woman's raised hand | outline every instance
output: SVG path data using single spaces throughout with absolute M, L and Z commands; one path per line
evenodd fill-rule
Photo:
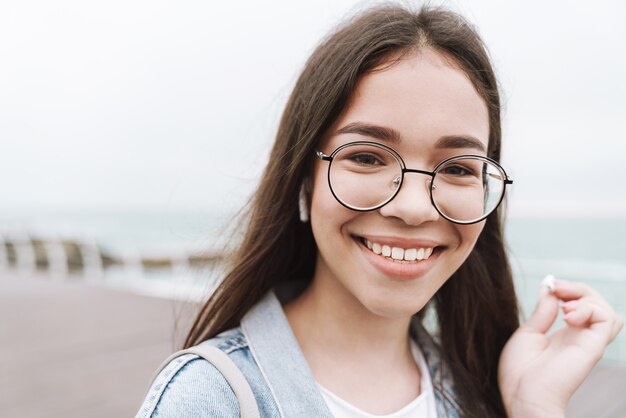
M 499 386 L 509 417 L 563 417 L 567 404 L 574 393 L 603 355 L 605 348 L 617 335 L 622 328 L 624 321 L 594 289 L 582 283 L 556 280 L 553 292 L 543 285 L 535 310 L 530 317 L 511 337 L 503 349 L 499 364 Z M 559 309 L 563 310 L 566 326 L 546 334 L 557 318 Z M 559 307 L 559 300 L 564 302 Z

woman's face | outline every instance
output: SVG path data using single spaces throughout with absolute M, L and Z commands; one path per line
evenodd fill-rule
M 443 218 L 431 204 L 428 188 L 430 177 L 419 173 L 407 173 L 398 195 L 382 208 L 368 212 L 358 212 L 345 208 L 333 197 L 327 181 L 328 161 L 317 160 L 314 167 L 311 201 L 311 224 L 318 250 L 315 278 L 324 282 L 326 288 L 331 288 L 333 297 L 343 298 L 343 303 L 357 303 L 376 315 L 393 318 L 410 316 L 420 310 L 468 257 L 484 225 L 484 221 L 471 225 L 456 225 Z M 429 49 L 422 49 L 419 53 L 403 59 L 391 67 L 365 75 L 359 82 L 350 101 L 318 148 L 327 155 L 338 147 L 349 142 L 365 140 L 385 144 L 396 150 L 409 168 L 431 171 L 441 161 L 449 157 L 464 154 L 486 155 L 489 132 L 488 112 L 485 104 L 464 72 L 439 53 Z M 426 260 L 399 261 L 385 255 L 385 247 L 403 249 L 406 254 L 431 255 Z M 383 254 L 375 254 L 378 245 Z M 402 252 L 395 249 L 395 259 Z M 371 242 L 372 250 L 368 249 L 367 241 Z M 448 140 L 461 137 L 467 140 Z

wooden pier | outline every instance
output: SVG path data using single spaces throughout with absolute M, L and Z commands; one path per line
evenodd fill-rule
M 198 306 L 170 300 L 146 297 L 107 288 L 97 284 L 80 280 L 51 280 L 48 276 L 24 275 L 0 272 L 0 416 L 4 418 L 46 418 L 75 417 L 88 418 L 133 417 L 140 405 L 153 372 L 163 359 L 179 346 Z M 567 418 L 626 418 L 626 368 L 600 364 L 576 394 L 570 405 Z

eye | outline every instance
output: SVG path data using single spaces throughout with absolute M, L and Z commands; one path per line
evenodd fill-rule
M 467 176 L 471 176 L 474 175 L 473 171 L 463 166 L 459 165 L 448 165 L 443 168 L 440 172 L 442 174 L 459 177 Z
M 366 166 L 379 166 L 385 163 L 377 156 L 373 154 L 369 153 L 359 153 L 351 156 L 350 160 L 358 164 Z

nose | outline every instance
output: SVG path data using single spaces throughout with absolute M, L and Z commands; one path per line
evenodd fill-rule
M 432 177 L 419 173 L 406 173 L 403 180 L 398 193 L 393 199 L 379 210 L 380 214 L 386 217 L 394 217 L 400 219 L 405 223 L 409 225 L 417 225 L 431 221 L 437 221 L 440 215 L 431 202 L 430 191 L 430 186 Z

